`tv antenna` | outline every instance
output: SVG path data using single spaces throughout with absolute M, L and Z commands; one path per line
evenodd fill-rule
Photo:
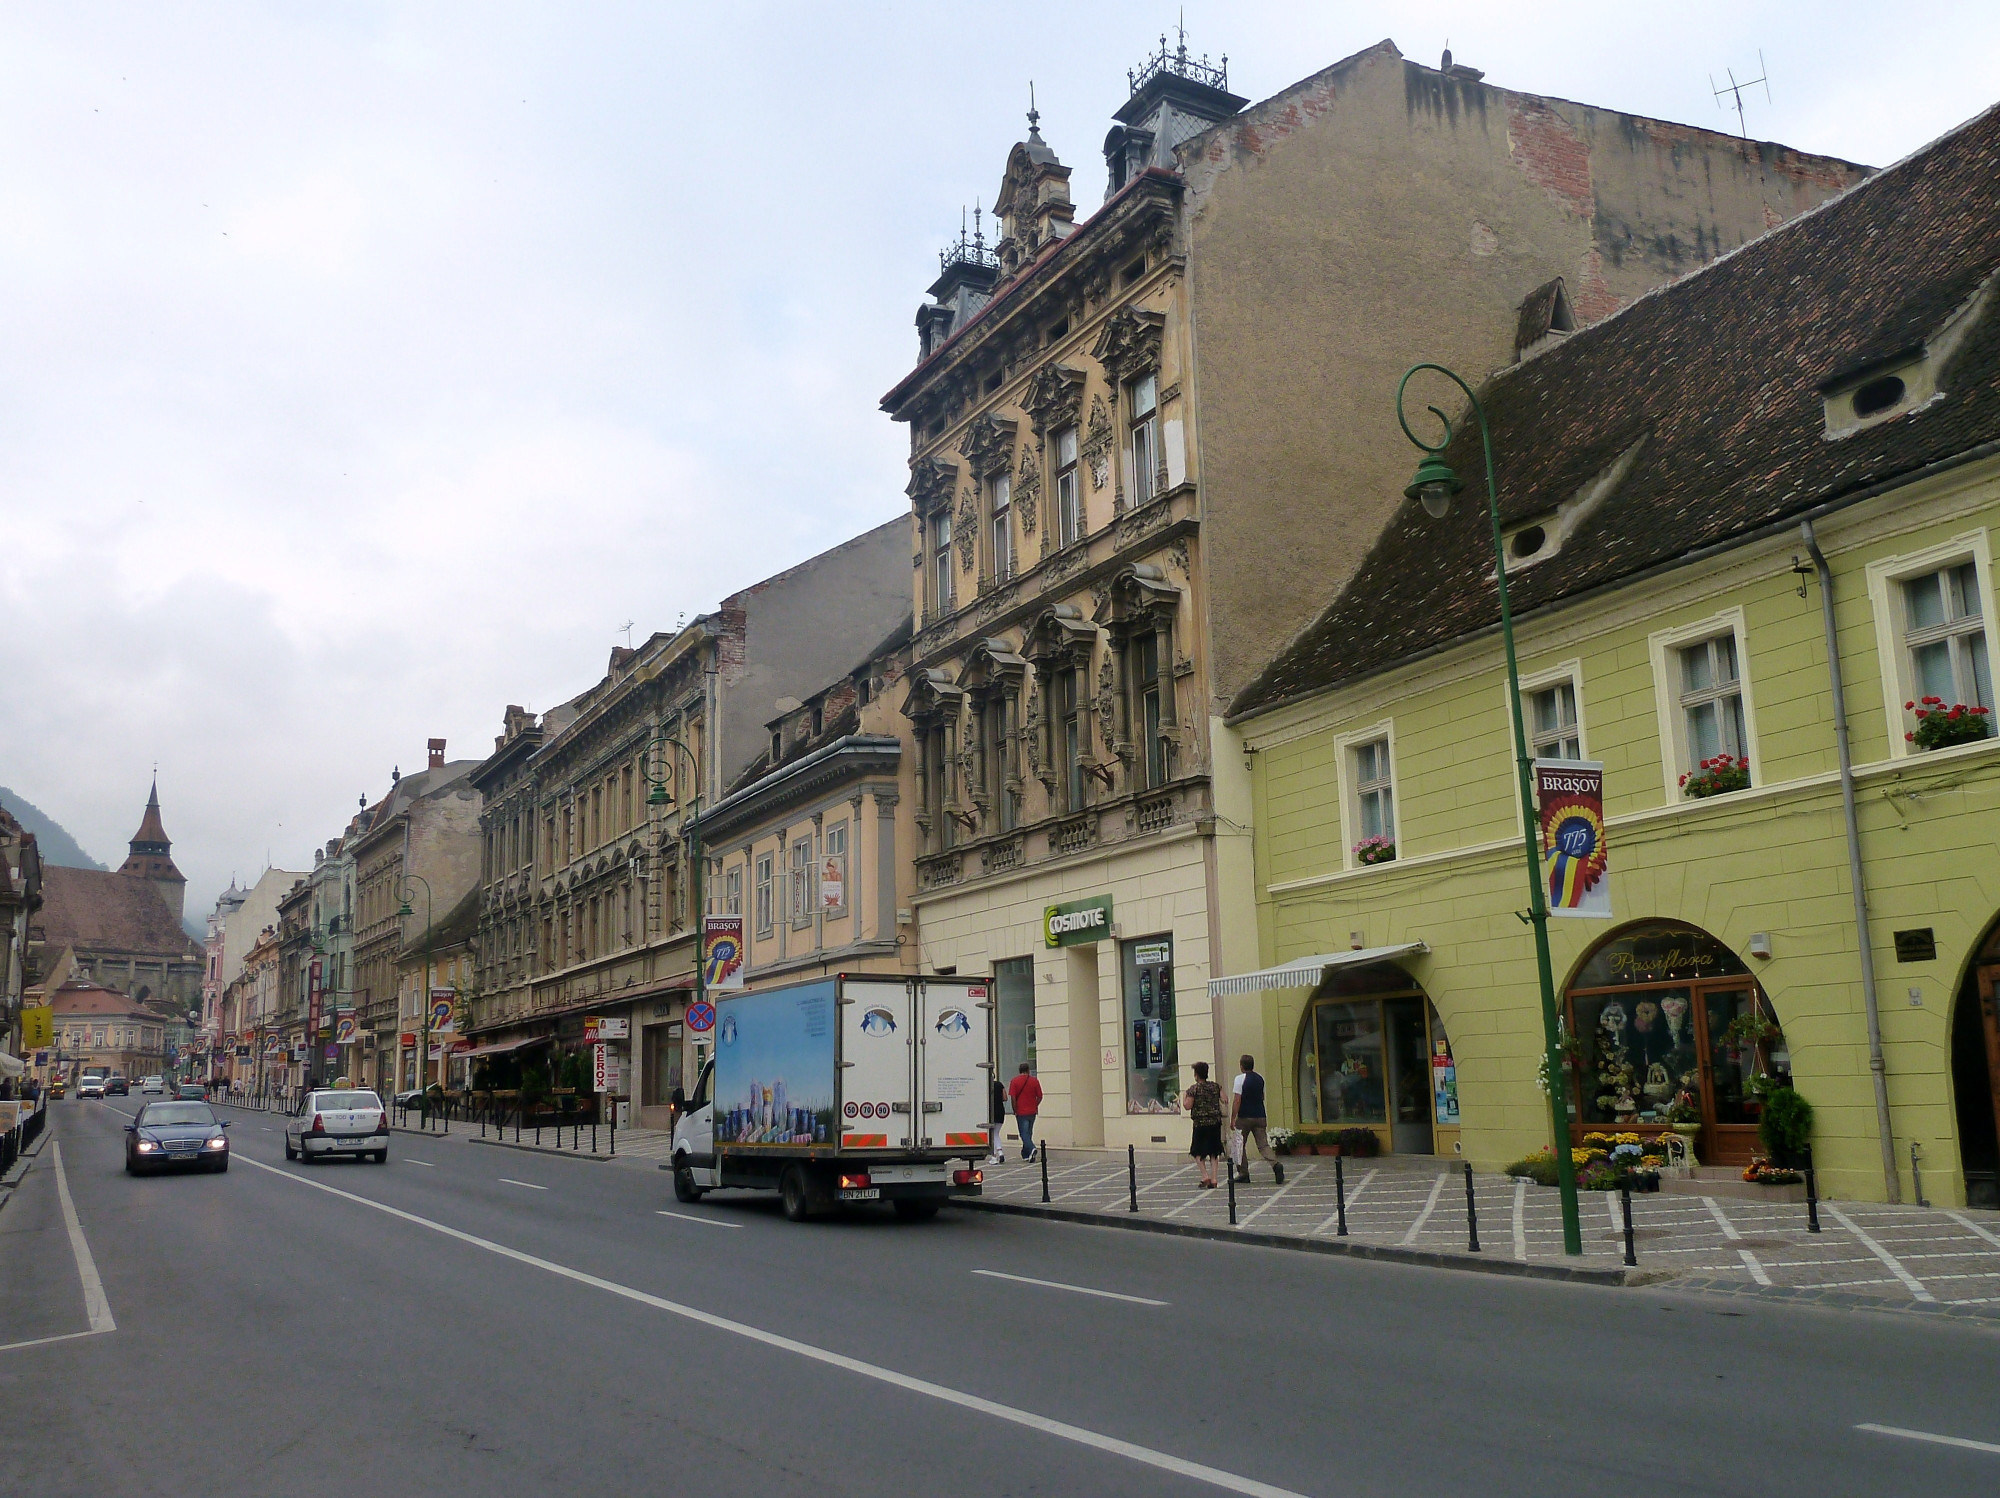
M 1712 73 L 1708 76 L 1719 110 L 1727 107 L 1722 103 L 1725 95 L 1733 96 L 1734 106 L 1739 118 L 1739 133 L 1747 141 L 1747 129 L 1742 94 L 1743 89 L 1764 85 L 1768 102 L 1772 102 L 1768 81 L 1768 71 L 1759 48 L 1759 76 L 1753 79 L 1739 81 L 1734 76 L 1733 69 L 1725 69 L 1730 83 L 1725 87 L 1716 87 Z
M 631 635 L 636 621 L 629 619 L 617 628 L 626 636 L 626 649 L 630 649 L 632 644 Z

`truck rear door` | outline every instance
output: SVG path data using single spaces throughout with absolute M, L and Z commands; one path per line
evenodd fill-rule
M 922 1148 L 985 1152 L 989 1145 L 993 1016 L 990 987 L 986 982 L 945 979 L 916 980 L 918 1019 L 918 1087 L 922 1124 L 917 1134 Z
M 839 995 L 841 1079 L 840 1084 L 840 1139 L 843 1150 L 904 1150 L 916 1147 L 920 1131 L 913 1127 L 915 1058 L 917 1030 L 913 988 L 909 980 L 872 981 L 860 978 L 844 978 Z

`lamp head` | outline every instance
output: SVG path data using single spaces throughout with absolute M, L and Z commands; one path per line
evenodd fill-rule
M 1448 513 L 1453 496 L 1463 488 L 1463 484 L 1449 464 L 1438 454 L 1430 453 L 1421 462 L 1412 481 L 1404 491 L 1405 497 L 1420 499 L 1427 514 L 1434 518 L 1442 518 Z
M 397 914 L 400 918 L 407 918 L 413 916 L 414 913 L 409 901 L 406 897 L 401 904 Z
M 672 804 L 672 800 L 664 785 L 656 782 L 649 789 L 646 796 L 646 804 L 650 807 L 665 807 Z

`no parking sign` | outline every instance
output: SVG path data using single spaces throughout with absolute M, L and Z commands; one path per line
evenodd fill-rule
M 689 1006 L 686 1016 L 687 1025 L 690 1031 L 697 1033 L 709 1032 L 715 1024 L 716 1014 L 714 1006 L 706 1000 L 697 1000 Z

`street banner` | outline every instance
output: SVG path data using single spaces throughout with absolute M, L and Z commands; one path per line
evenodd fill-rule
M 448 987 L 433 987 L 430 991 L 430 1030 L 433 1035 L 455 1033 L 456 1029 L 454 1006 L 456 997 L 456 989 Z
M 705 915 L 702 957 L 706 990 L 738 990 L 745 986 L 744 918 L 739 914 Z
M 38 1006 L 21 1009 L 22 1043 L 23 1048 L 48 1046 L 53 1044 L 53 1020 L 52 1007 Z
M 601 1094 L 609 1090 L 609 1073 L 608 1046 L 601 1042 L 593 1046 L 593 1092 Z
M 609 1017 L 586 1014 L 583 1024 L 583 1038 L 586 1044 L 594 1045 L 602 1041 L 629 1040 L 629 1019 L 622 1017 Z
M 337 1011 L 334 1036 L 335 1045 L 340 1046 L 356 1044 L 358 1039 L 356 1013 L 353 1008 L 344 1008 Z
M 822 858 L 820 881 L 821 888 L 820 901 L 822 908 L 826 910 L 840 909 L 846 905 L 845 886 L 845 855 L 835 855 Z
M 1602 799 L 1603 763 L 1537 759 L 1534 768 L 1549 915 L 1561 917 L 1609 918 L 1612 914 Z

